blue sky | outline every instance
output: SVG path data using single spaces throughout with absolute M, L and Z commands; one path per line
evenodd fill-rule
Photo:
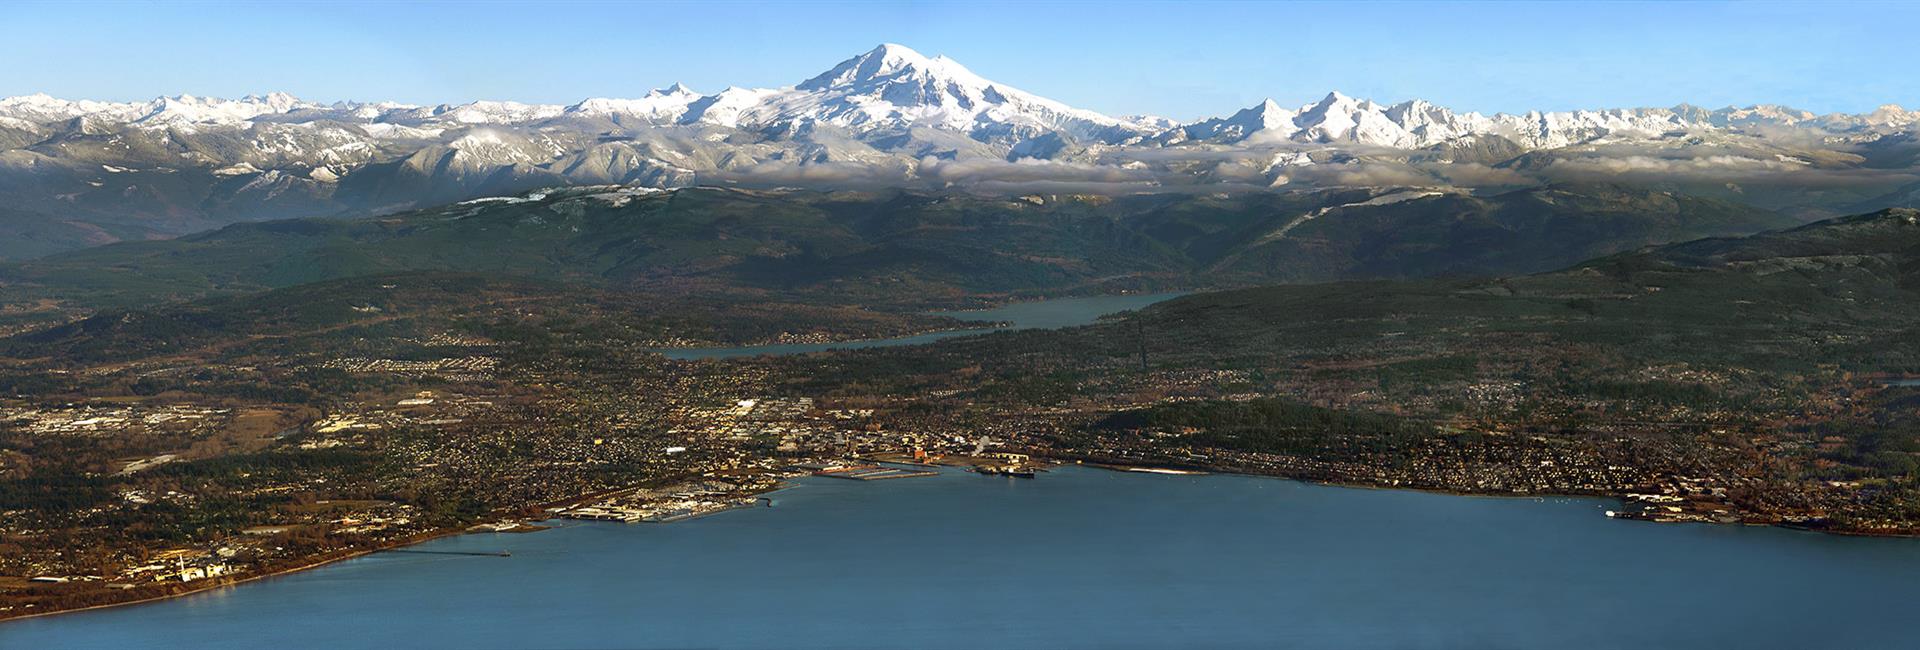
M 1920 75 L 1912 45 L 1920 11 L 1916 3 L 1465 3 L 1030 2 L 382 3 L 45 3 L 4 0 L 8 37 L 0 40 L 0 96 L 42 92 L 69 98 L 132 100 L 183 93 L 224 97 L 281 90 L 315 100 L 363 99 L 431 103 L 492 99 L 563 103 L 593 96 L 634 96 L 679 80 L 707 93 L 724 86 L 789 86 L 881 42 L 899 42 L 929 55 L 947 54 L 988 78 L 1075 105 L 1112 114 L 1152 113 L 1182 119 L 1225 114 L 1270 96 L 1288 105 L 1307 103 L 1333 90 L 1389 102 L 1418 97 L 1460 109 L 1484 112 L 1644 106 L 1780 103 L 1818 111 L 1865 111 L 1886 103 L 1920 104 Z

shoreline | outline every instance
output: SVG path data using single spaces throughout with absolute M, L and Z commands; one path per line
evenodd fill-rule
M 1608 499 L 1628 503 L 1622 495 L 1599 493 L 1557 492 L 1549 493 L 1469 492 L 1443 488 L 1433 488 L 1302 478 L 1293 476 L 1243 471 L 1212 466 L 1140 463 L 1111 460 L 1091 461 L 1063 460 L 1059 457 L 1047 457 L 1055 462 L 1096 468 L 1110 471 L 1168 476 L 1203 476 L 1215 474 L 1267 478 L 1343 488 L 1391 491 L 1410 491 L 1457 497 L 1535 499 L 1558 498 L 1589 498 Z M 1615 517 L 1620 520 L 1656 524 L 1702 524 L 1720 526 L 1769 527 L 1801 532 L 1851 537 L 1902 539 L 1920 539 L 1920 532 L 1887 532 L 1813 527 L 1783 522 L 1751 522 L 1745 521 L 1723 522 L 1687 520 L 1667 520 L 1636 517 Z
M 1430 488 L 1312 479 L 1228 469 L 1214 466 L 1187 466 L 1107 460 L 1076 460 L 1053 456 L 1038 456 L 1061 466 L 1071 465 L 1121 473 L 1173 477 L 1197 477 L 1219 475 L 1274 479 L 1340 488 L 1388 491 L 1407 491 L 1459 497 L 1530 499 L 1565 498 L 1590 498 L 1626 501 L 1619 495 L 1592 493 L 1545 493 L 1527 494 L 1461 491 L 1441 488 Z M 455 536 L 485 532 L 460 527 L 427 532 L 407 539 L 308 562 L 301 565 L 189 589 L 185 591 L 130 600 L 0 617 L 0 627 L 14 621 L 153 603 L 290 575 L 353 559 Z M 1685 524 L 1728 525 L 1778 528 L 1799 532 L 1865 538 L 1920 539 L 1920 533 L 1890 533 L 1836 529 L 1821 529 L 1785 523 L 1670 521 L 1627 517 L 1620 520 L 1659 524 Z M 547 507 L 577 503 L 632 489 L 619 487 L 540 505 Z M 741 505 L 658 523 L 676 523 L 728 512 L 763 507 L 756 505 Z M 771 489 L 751 494 L 756 499 L 802 486 L 788 481 L 782 481 Z M 553 528 L 539 528 L 515 533 L 538 532 Z M 949 465 L 924 465 L 928 467 L 956 467 Z
M 475 531 L 470 525 L 426 531 L 408 538 L 348 552 L 342 555 L 313 560 L 300 565 L 193 587 L 181 592 L 150 596 L 131 600 L 0 616 L 0 627 L 14 621 L 153 603 L 241 585 L 260 580 L 290 575 L 381 552 L 394 550 L 455 536 L 488 532 L 495 534 L 521 534 L 542 532 L 553 527 L 542 527 L 529 530 L 497 531 Z M 634 489 L 634 487 L 610 489 L 530 506 L 543 509 L 575 504 Z M 754 493 L 755 497 L 785 489 L 784 485 L 762 493 Z
M 376 547 L 356 550 L 336 557 L 328 557 L 292 567 L 191 588 L 177 593 L 150 596 L 133 600 L 104 603 L 68 609 L 58 609 L 22 614 L 0 618 L 0 626 L 14 621 L 153 603 L 207 592 L 230 587 L 235 587 L 260 580 L 290 575 L 377 553 L 416 545 L 448 537 L 475 532 L 464 528 L 432 531 L 401 541 L 384 544 Z

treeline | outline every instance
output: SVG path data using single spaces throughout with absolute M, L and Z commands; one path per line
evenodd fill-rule
M 1700 384 L 1661 380 L 1641 381 L 1598 380 L 1574 383 L 1571 392 L 1610 400 L 1625 401 L 1700 408 L 1710 408 L 1728 405 L 1729 397 L 1707 386 Z
M 344 470 L 365 471 L 383 459 L 377 454 L 363 450 L 347 448 L 334 448 L 296 451 L 269 451 L 223 456 L 189 462 L 165 464 L 148 471 L 152 474 L 187 479 L 193 478 L 215 480 L 318 472 L 322 475 L 339 478 Z
M 1840 472 L 1842 478 L 1856 478 L 1868 476 L 1920 477 L 1920 417 L 1883 411 L 1870 418 L 1829 421 L 1814 427 L 1813 434 L 1822 438 L 1837 436 L 1848 441 L 1844 448 L 1822 454 L 1825 458 L 1858 468 L 1852 472 Z
M 62 466 L 40 470 L 23 477 L 0 481 L 0 509 L 19 510 L 44 514 L 72 512 L 100 506 L 119 500 L 114 491 L 115 483 L 112 478 L 90 474 L 75 466 Z
M 1312 454 L 1336 448 L 1393 448 L 1432 431 L 1428 425 L 1385 414 L 1330 409 L 1279 398 L 1244 401 L 1210 401 L 1179 403 L 1117 413 L 1101 421 L 1097 427 L 1110 430 L 1133 429 L 1185 434 L 1178 439 L 1181 444 L 1243 451 L 1296 454 Z

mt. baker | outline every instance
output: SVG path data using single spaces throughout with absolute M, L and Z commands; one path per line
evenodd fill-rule
M 700 185 L 951 188 L 994 193 L 1061 191 L 1092 193 L 1264 190 L 1279 186 L 1419 185 L 1504 188 L 1600 180 L 1717 196 L 1814 217 L 1916 194 L 1920 113 L 1891 106 L 1865 115 L 1818 115 L 1781 107 L 1636 109 L 1491 115 L 1458 113 L 1417 99 L 1389 106 L 1336 94 L 1293 110 L 1268 101 L 1226 117 L 1179 125 L 1155 118 L 1118 118 L 1072 107 L 982 78 L 952 60 L 889 44 L 858 55 L 790 88 L 728 89 L 705 96 L 678 84 L 634 99 L 590 99 L 568 106 L 489 101 L 428 107 L 386 103 L 311 103 L 281 93 L 231 100 L 181 96 L 140 103 L 69 101 L 38 95 L 0 99 L 0 205 L 0 230 L 32 240 L 0 256 L 19 256 L 126 238 L 168 236 L 244 220 L 382 212 L 556 185 L 614 183 L 661 187 Z

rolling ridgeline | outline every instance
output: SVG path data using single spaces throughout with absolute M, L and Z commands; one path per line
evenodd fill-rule
M 886 336 L 958 326 L 920 310 L 987 299 L 1144 289 L 1268 286 L 1196 294 L 1093 328 L 1001 334 L 896 350 L 867 350 L 774 361 L 805 394 L 944 387 L 953 372 L 975 367 L 973 396 L 1020 405 L 1056 403 L 1086 393 L 1088 377 L 1111 375 L 1150 385 L 1154 372 L 1242 372 L 1237 388 L 1339 408 L 1567 428 L 1629 412 L 1643 419 L 1757 422 L 1826 395 L 1845 374 L 1920 372 L 1914 348 L 1920 243 L 1913 210 L 1895 209 L 1743 237 L 1695 238 L 1766 230 L 1791 223 L 1781 216 L 1710 200 L 1591 187 L 1524 191 L 1483 198 L 1408 189 L 1220 196 L 1040 197 L 690 190 L 638 193 L 606 188 L 575 188 L 352 221 L 300 220 L 239 225 L 178 240 L 118 244 L 1 267 L 17 333 L 0 343 L 9 358 L 57 367 L 148 358 L 246 359 L 427 354 L 414 341 L 445 330 L 586 359 L 606 350 L 766 342 L 799 332 L 840 339 Z M 1487 382 L 1509 382 L 1533 397 L 1488 403 L 1462 393 Z M 56 324 L 33 324 L 89 310 L 93 315 Z M 1573 405 L 1584 400 L 1617 403 L 1597 410 Z
M 573 188 L 354 220 L 303 219 L 243 224 L 172 240 L 121 243 L 0 266 L 0 286 L 18 322 L 75 310 L 136 307 L 376 274 L 439 271 L 523 278 L 625 291 L 733 296 L 754 302 L 776 296 L 809 303 L 875 306 L 966 304 L 976 296 L 1043 295 L 1369 279 L 1507 275 L 1556 269 L 1598 256 L 1657 243 L 1757 232 L 1795 224 L 1783 216 L 1734 204 L 1657 192 L 1594 186 L 1528 190 L 1488 196 L 1429 190 L 1376 189 L 1222 195 L 1042 196 L 991 198 L 957 194 L 773 192 L 707 189 L 641 193 L 617 188 Z

